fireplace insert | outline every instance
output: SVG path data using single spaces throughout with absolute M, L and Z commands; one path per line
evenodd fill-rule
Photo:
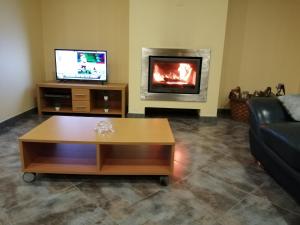
M 154 93 L 169 93 L 192 94 L 199 94 L 200 88 L 201 73 L 202 61 L 202 57 L 193 57 L 171 56 L 149 56 L 149 68 L 148 91 Z

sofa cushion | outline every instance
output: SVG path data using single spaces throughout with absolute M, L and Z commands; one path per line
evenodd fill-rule
M 278 97 L 278 98 L 282 103 L 289 113 L 294 120 L 299 121 L 300 121 L 300 94 L 297 94 L 293 95 L 287 95 Z
M 300 122 L 286 122 L 284 123 L 279 123 L 269 124 L 261 127 L 261 131 L 262 137 L 267 146 L 275 152 L 285 161 L 292 167 L 300 171 Z

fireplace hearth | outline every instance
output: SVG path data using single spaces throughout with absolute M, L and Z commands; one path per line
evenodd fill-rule
M 160 100 L 183 101 L 206 101 L 208 81 L 208 75 L 210 55 L 210 50 L 208 49 L 195 50 L 183 49 L 165 49 L 143 48 L 142 51 L 142 68 L 141 99 L 146 100 Z

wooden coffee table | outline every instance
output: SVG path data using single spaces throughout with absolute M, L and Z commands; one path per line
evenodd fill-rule
M 37 173 L 78 174 L 111 175 L 159 175 L 161 183 L 166 185 L 168 182 L 168 178 L 173 172 L 174 151 L 175 141 L 167 119 L 146 119 L 124 118 L 106 118 L 84 117 L 58 116 L 53 116 L 24 135 L 19 138 L 20 154 L 22 165 L 23 177 L 25 181 L 30 182 L 34 180 Z M 112 124 L 113 132 L 102 134 L 95 132 L 96 124 L 100 121 L 106 121 Z

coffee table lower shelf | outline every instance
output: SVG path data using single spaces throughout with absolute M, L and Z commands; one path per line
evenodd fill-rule
M 32 174 L 41 173 L 70 174 L 110 175 L 155 175 L 162 176 L 161 180 L 162 185 L 173 172 L 174 145 L 162 144 L 106 144 L 88 144 L 66 143 L 50 143 L 42 142 L 20 141 L 20 151 L 23 164 L 23 172 Z

